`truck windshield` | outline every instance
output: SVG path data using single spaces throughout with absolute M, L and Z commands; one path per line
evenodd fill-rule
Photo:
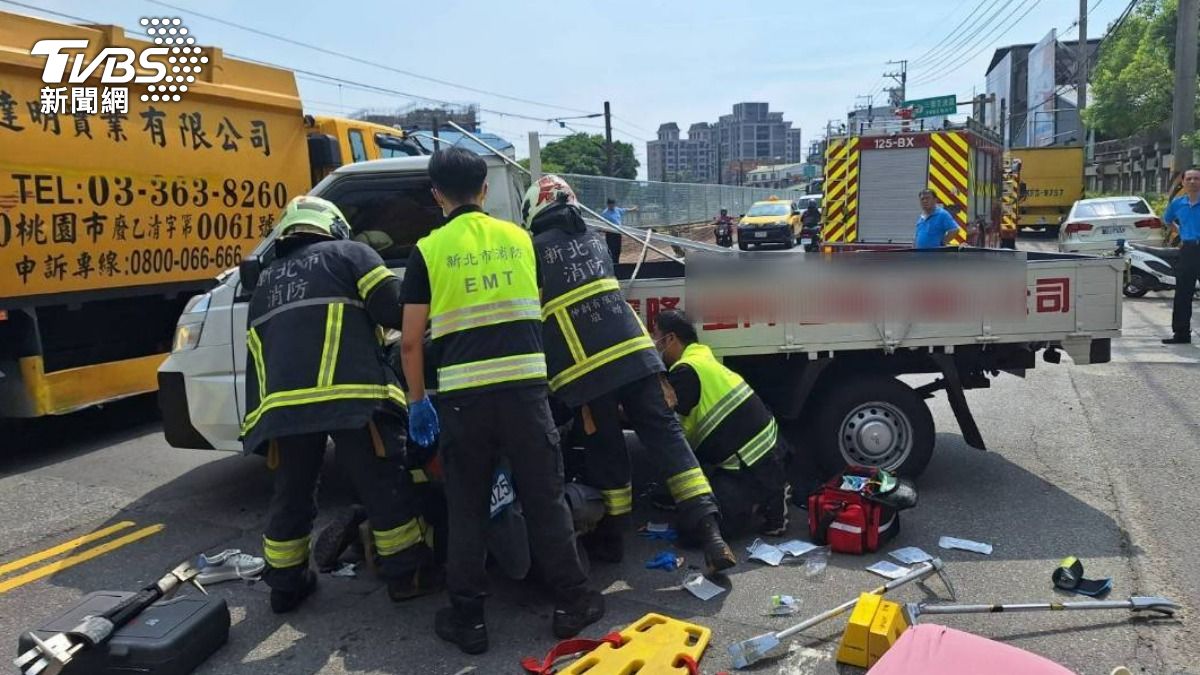
M 789 209 L 786 203 L 773 203 L 769 204 L 754 204 L 747 213 L 747 217 L 772 216 L 785 216 L 789 214 Z

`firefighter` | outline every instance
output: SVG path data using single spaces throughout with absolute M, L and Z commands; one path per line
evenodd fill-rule
M 570 638 L 604 615 L 604 597 L 586 587 L 587 577 L 577 552 L 571 514 L 565 501 L 560 439 L 549 408 L 533 245 L 530 236 L 517 225 L 488 216 L 481 210 L 487 191 L 487 164 L 477 155 L 457 147 L 433 153 L 427 166 L 435 197 L 448 221 L 418 242 L 405 269 L 402 359 L 410 396 L 411 432 L 416 443 L 429 447 L 438 436 L 449 516 L 447 578 L 451 606 L 436 612 L 435 633 L 470 655 L 487 651 L 488 641 L 484 617 L 486 538 L 492 482 L 497 460 L 506 455 L 528 526 L 531 547 L 557 600 L 551 626 L 557 638 Z M 437 410 L 426 396 L 422 338 L 428 320 L 437 356 Z
M 621 408 L 665 479 L 680 512 L 680 528 L 687 537 L 702 546 L 710 572 L 722 571 L 736 564 L 736 557 L 721 536 L 713 493 L 666 400 L 660 375 L 666 370 L 643 324 L 626 301 L 614 276 L 613 263 L 599 234 L 587 227 L 571 187 L 558 176 L 546 175 L 528 189 L 522 204 L 522 220 L 534 235 L 543 304 L 544 335 L 551 390 L 566 405 L 579 410 L 584 429 L 585 471 L 589 481 L 602 490 L 607 515 L 584 542 L 598 559 L 618 563 L 623 557 L 623 531 L 628 529 L 632 504 L 631 467 L 620 418 Z
M 699 343 L 695 329 L 685 314 L 676 309 L 658 314 L 654 334 L 655 341 L 670 369 L 668 378 L 674 393 L 676 411 L 683 416 L 683 428 L 707 474 L 723 514 L 722 522 L 728 536 L 741 535 L 751 528 L 766 536 L 780 536 L 786 533 L 789 524 L 788 509 L 791 493 L 785 463 L 788 453 L 772 413 L 740 376 L 717 360 L 708 347 Z M 806 490 L 815 482 L 816 468 L 809 465 L 797 479 L 797 484 Z
M 276 259 L 262 271 L 249 304 L 246 376 L 247 414 L 242 432 L 245 452 L 266 454 L 274 473 L 274 487 L 263 544 L 271 607 L 277 614 L 293 610 L 315 589 L 316 577 L 309 564 L 310 531 L 317 512 L 316 489 L 328 437 L 334 439 L 336 461 L 352 482 L 370 520 L 381 572 L 393 600 L 399 601 L 437 590 L 441 577 L 427 542 L 429 530 L 421 515 L 405 462 L 407 412 L 397 373 L 386 361 L 381 328 L 400 328 L 399 282 L 369 246 L 350 240 L 350 227 L 336 205 L 317 197 L 300 196 L 289 202 L 277 226 Z

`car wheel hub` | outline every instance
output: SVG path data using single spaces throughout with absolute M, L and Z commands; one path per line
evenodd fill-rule
M 895 468 L 904 462 L 912 451 L 912 427 L 906 416 L 895 406 L 882 402 L 870 402 L 858 406 L 849 412 L 842 422 L 839 437 L 839 447 L 844 458 L 848 463 L 889 468 Z

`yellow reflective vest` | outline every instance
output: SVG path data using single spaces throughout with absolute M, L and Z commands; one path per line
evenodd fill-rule
M 541 305 L 537 285 L 534 251 L 530 235 L 515 224 L 494 218 L 476 209 L 461 214 L 420 240 L 417 245 L 428 270 L 431 294 L 429 317 L 432 337 L 440 354 L 437 371 L 439 395 L 451 395 L 546 382 L 546 365 L 540 338 Z
M 708 347 L 696 342 L 686 347 L 681 357 L 671 368 L 672 373 L 685 366 L 695 371 L 700 383 L 700 400 L 682 419 L 686 437 L 702 464 L 719 466 L 724 469 L 735 470 L 753 465 L 773 449 L 778 441 L 778 430 L 774 417 L 742 377 L 719 362 Z

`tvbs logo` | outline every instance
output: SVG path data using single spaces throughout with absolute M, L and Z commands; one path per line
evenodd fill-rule
M 30 50 L 31 55 L 46 57 L 41 80 L 47 85 L 41 91 L 43 114 L 76 113 L 96 113 L 97 88 L 81 86 L 98 77 L 99 83 L 103 85 L 103 112 L 128 112 L 128 86 L 109 87 L 108 85 L 145 85 L 145 92 L 139 96 L 142 102 L 178 102 L 196 80 L 209 60 L 197 45 L 181 18 L 143 18 L 139 21 L 156 45 L 139 49 L 117 46 L 105 47 L 89 60 L 89 41 L 85 39 L 47 39 L 37 41 Z M 70 107 L 66 104 L 70 88 Z

